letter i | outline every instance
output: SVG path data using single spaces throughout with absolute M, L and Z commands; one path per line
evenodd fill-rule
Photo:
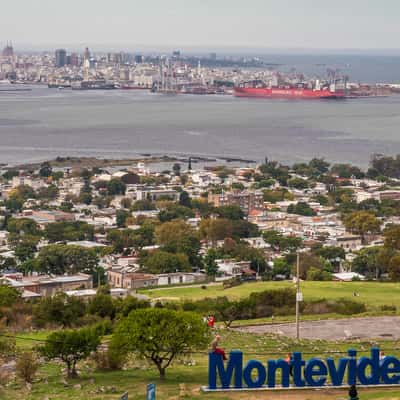
M 349 349 L 351 350 L 348 350 L 349 359 L 348 366 L 348 385 L 354 385 L 356 384 L 357 376 L 357 360 L 356 355 L 357 357 L 357 351 L 353 349 Z

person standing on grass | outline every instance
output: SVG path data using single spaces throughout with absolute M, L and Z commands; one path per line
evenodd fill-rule
M 217 334 L 211 343 L 211 349 L 214 354 L 218 354 L 222 356 L 223 361 L 227 360 L 226 354 L 224 350 L 224 349 L 218 347 L 221 336 Z
M 349 390 L 349 400 L 359 400 L 358 393 L 355 385 L 352 385 Z
M 292 363 L 293 359 L 292 353 L 288 353 L 286 358 L 283 360 L 289 365 L 290 369 L 289 372 L 292 377 L 293 377 L 293 367 Z
M 207 319 L 207 323 L 210 328 L 213 329 L 215 324 L 215 319 L 214 315 L 209 315 Z

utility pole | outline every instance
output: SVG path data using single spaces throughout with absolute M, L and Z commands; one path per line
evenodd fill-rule
M 302 296 L 300 290 L 300 280 L 299 276 L 300 264 L 300 255 L 299 251 L 297 251 L 296 270 L 296 338 L 298 341 L 300 337 L 299 322 L 300 302 L 302 300 Z

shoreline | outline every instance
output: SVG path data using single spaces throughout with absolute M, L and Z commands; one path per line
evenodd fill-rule
M 93 168 L 127 166 L 127 165 L 140 163 L 151 164 L 174 162 L 187 163 L 191 159 L 192 164 L 203 163 L 217 163 L 221 161 L 225 163 L 232 163 L 255 164 L 259 161 L 235 157 L 220 156 L 216 157 L 212 156 L 195 156 L 188 154 L 179 156 L 177 155 L 157 155 L 149 153 L 140 153 L 138 157 L 130 158 L 116 158 L 90 157 L 60 156 L 52 159 L 48 159 L 41 161 L 30 162 L 13 165 L 9 163 L 4 163 L 0 164 L 0 168 L 5 169 L 31 170 L 40 168 L 41 164 L 48 161 L 53 168 Z

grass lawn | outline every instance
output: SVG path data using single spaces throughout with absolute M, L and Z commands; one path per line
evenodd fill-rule
M 193 355 L 190 359 L 195 365 L 187 365 L 188 358 L 177 360 L 167 371 L 166 381 L 162 382 L 158 379 L 157 370 L 142 360 L 133 360 L 132 365 L 125 371 L 102 372 L 96 371 L 91 361 L 80 364 L 80 377 L 75 380 L 65 381 L 62 377 L 63 365 L 58 363 L 43 363 L 38 376 L 30 391 L 17 378 L 0 390 L 0 400 L 43 400 L 47 398 L 51 400 L 112 399 L 119 399 L 124 392 L 128 391 L 130 400 L 145 400 L 146 385 L 152 382 L 157 384 L 157 400 L 178 399 L 199 399 L 240 400 L 245 398 L 249 400 L 267 399 L 296 400 L 342 400 L 347 398 L 346 390 L 336 391 L 327 389 L 315 391 L 279 392 L 218 393 L 212 394 L 200 392 L 199 388 L 207 383 L 207 351 Z M 400 356 L 400 351 L 390 351 L 389 349 L 397 347 L 395 342 L 391 341 L 372 342 L 368 341 L 357 341 L 352 343 L 315 341 L 302 341 L 298 344 L 290 339 L 264 335 L 247 334 L 228 330 L 221 330 L 223 344 L 227 351 L 235 349 L 240 349 L 244 352 L 246 360 L 253 359 L 265 360 L 269 358 L 278 358 L 283 356 L 289 351 L 301 351 L 305 353 L 312 353 L 323 358 L 327 356 L 326 352 L 344 352 L 350 347 L 355 348 L 363 354 L 367 354 L 372 345 L 378 345 L 382 348 L 387 349 L 385 353 Z M 391 400 L 400 399 L 400 386 L 399 390 L 371 389 L 360 389 L 360 399 Z M 26 340 L 25 347 L 36 345 L 34 341 Z M 41 338 L 45 337 L 46 333 L 42 331 Z M 23 340 L 19 340 L 18 345 L 22 345 Z M 308 359 L 312 355 L 305 355 Z
M 349 298 L 349 299 L 365 303 L 370 310 L 376 310 L 383 305 L 396 305 L 400 304 L 400 285 L 396 283 L 364 282 L 308 282 L 306 281 L 301 283 L 301 289 L 305 300 Z M 176 300 L 190 299 L 194 300 L 208 297 L 212 298 L 222 296 L 227 296 L 228 298 L 235 299 L 246 297 L 253 292 L 257 292 L 269 289 L 274 289 L 290 287 L 294 287 L 293 283 L 288 281 L 276 282 L 267 281 L 265 282 L 252 282 L 228 289 L 223 289 L 223 285 L 209 285 L 206 290 L 199 287 L 173 288 L 142 290 L 139 292 L 154 298 L 158 298 Z M 357 292 L 360 296 L 354 297 L 353 292 Z

